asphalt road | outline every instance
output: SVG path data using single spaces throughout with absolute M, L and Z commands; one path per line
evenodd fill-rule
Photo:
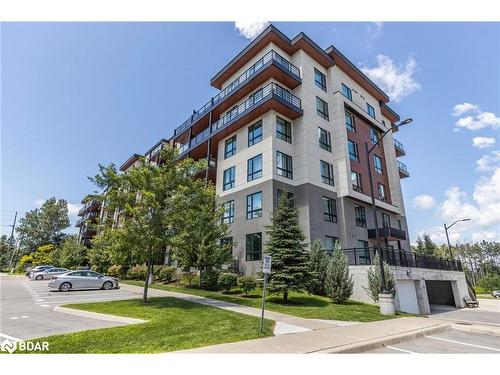
M 500 326 L 500 299 L 493 300 L 479 299 L 479 308 L 469 308 L 457 309 L 452 307 L 433 305 L 431 307 L 432 314 L 429 316 L 435 319 L 441 319 L 459 322 L 465 322 L 475 324 L 486 324 Z
M 53 311 L 54 307 L 67 304 L 139 298 L 140 294 L 135 292 L 121 289 L 115 290 L 96 290 L 61 292 L 57 291 L 50 291 L 47 285 L 49 281 L 33 281 L 24 276 L 14 276 L 2 274 L 0 278 L 0 341 L 11 338 L 24 340 L 65 333 L 123 325 L 123 323 L 111 322 L 81 317 Z

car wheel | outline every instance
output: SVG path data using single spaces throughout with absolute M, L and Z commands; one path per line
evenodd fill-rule
M 59 286 L 59 290 L 63 292 L 65 292 L 69 291 L 72 287 L 72 286 L 69 282 L 65 282 L 63 283 Z
M 111 289 L 113 287 L 113 283 L 109 281 L 107 281 L 103 284 L 102 289 L 107 290 Z
M 36 280 L 42 280 L 43 278 L 43 276 L 42 275 L 38 275 L 36 278 Z

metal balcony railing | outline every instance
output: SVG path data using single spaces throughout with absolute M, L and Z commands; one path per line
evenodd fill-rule
M 403 163 L 398 160 L 397 163 L 398 169 L 402 172 L 409 175 L 409 173 L 407 169 L 407 166 Z
M 75 225 L 77 227 L 81 226 L 83 223 L 89 220 L 97 217 L 98 216 L 98 212 L 90 212 L 86 214 L 77 221 Z
M 405 152 L 403 144 L 396 139 L 395 138 L 393 139 L 394 145 L 395 147 L 404 153 Z
M 80 215 L 82 214 L 92 206 L 94 205 L 98 205 L 100 203 L 95 199 L 93 199 L 89 201 L 79 210 L 78 215 Z
M 202 107 L 186 120 L 178 127 L 174 130 L 174 135 L 177 135 L 189 127 L 190 125 L 203 116 L 224 99 L 230 95 L 254 76 L 270 64 L 275 64 L 284 70 L 300 79 L 300 70 L 283 57 L 273 50 L 271 50 L 237 78 L 233 81 L 224 89 L 215 96 Z

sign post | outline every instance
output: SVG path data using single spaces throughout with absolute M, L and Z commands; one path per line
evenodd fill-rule
M 267 284 L 267 278 L 268 276 L 271 272 L 271 265 L 272 257 L 270 256 L 264 256 L 263 259 L 263 267 L 264 279 L 262 295 L 262 300 L 260 328 L 260 333 L 264 333 L 263 332 L 264 314 L 265 308 L 266 288 Z

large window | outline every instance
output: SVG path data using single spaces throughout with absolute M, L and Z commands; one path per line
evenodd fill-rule
M 391 227 L 390 218 L 389 214 L 385 213 L 382 213 L 382 227 L 385 228 L 389 228 Z
M 345 120 L 346 128 L 350 131 L 355 132 L 355 122 L 353 114 L 352 115 L 349 111 L 345 110 Z
M 324 212 L 324 220 L 330 222 L 337 222 L 337 219 L 336 204 L 335 200 L 331 198 L 322 196 Z
M 315 81 L 316 86 L 326 92 L 327 91 L 326 84 L 326 76 L 318 70 L 315 67 L 314 71 L 314 75 Z
M 329 121 L 329 117 L 328 104 L 320 98 L 318 97 L 316 97 L 316 103 L 317 115 L 326 120 Z
M 284 177 L 291 179 L 293 179 L 293 172 L 292 157 L 281 152 L 277 151 L 277 174 Z
M 255 233 L 251 234 L 246 234 L 246 261 L 257 261 L 261 260 L 262 256 L 262 233 Z
M 338 237 L 330 236 L 325 236 L 325 245 L 326 251 L 328 254 L 332 254 L 334 248 L 337 242 L 339 242 L 339 241 Z
M 382 162 L 381 158 L 376 155 L 373 155 L 375 171 L 378 173 L 382 174 L 383 172 L 382 166 Z
M 251 181 L 258 178 L 262 177 L 262 154 L 261 154 L 252 158 L 247 161 L 247 181 Z
M 342 85 L 341 90 L 343 95 L 347 98 L 352 101 L 352 93 L 350 88 L 344 84 L 342 82 Z
M 223 216 L 223 223 L 225 223 L 229 224 L 234 222 L 234 200 L 232 200 L 225 203 L 224 203 L 223 207 L 224 211 Z
M 355 171 L 351 171 L 351 175 L 352 185 L 354 190 L 360 192 L 362 192 L 361 175 L 361 174 Z
M 354 142 L 350 140 L 348 140 L 348 147 L 349 155 L 350 159 L 355 161 L 359 161 L 358 145 Z
M 295 199 L 294 194 L 290 192 L 286 192 L 282 190 L 278 189 L 277 192 L 277 198 L 278 204 L 281 199 L 282 195 L 286 193 L 286 198 L 290 207 L 294 207 L 295 203 Z
M 261 141 L 262 141 L 262 120 L 257 123 L 252 125 L 248 128 L 248 147 L 249 147 Z
M 385 203 L 386 199 L 385 186 L 383 184 L 379 183 L 378 184 L 378 188 L 377 186 L 379 200 L 384 201 Z
M 373 107 L 369 104 L 367 102 L 367 111 L 369 115 L 373 118 L 375 118 L 375 111 Z
M 330 132 L 329 132 L 325 130 L 320 127 L 318 127 L 319 147 L 327 151 L 331 152 L 331 137 Z
M 372 145 L 374 145 L 378 142 L 379 138 L 379 134 L 377 130 L 373 128 L 370 128 L 370 137 Z
M 365 207 L 363 206 L 358 205 L 354 205 L 355 214 L 355 218 L 356 226 L 366 228 L 367 224 L 366 223 L 366 216 Z
M 279 117 L 276 117 L 276 134 L 277 138 L 289 143 L 292 143 L 292 132 L 291 123 Z
M 320 160 L 321 182 L 334 186 L 334 182 L 333 167 L 330 163 Z
M 233 136 L 225 141 L 225 145 L 224 158 L 226 159 L 232 156 L 236 153 L 236 135 Z
M 247 196 L 247 219 L 249 219 L 258 218 L 262 216 L 262 192 L 258 192 Z
M 235 168 L 234 166 L 225 170 L 223 173 L 223 190 L 227 190 L 235 187 Z

